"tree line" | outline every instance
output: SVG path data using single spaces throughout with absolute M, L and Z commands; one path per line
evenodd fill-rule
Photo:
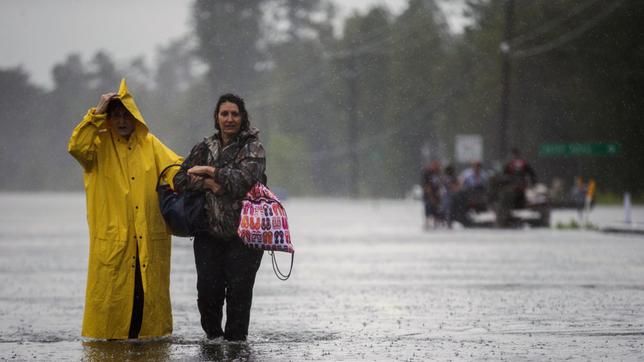
M 495 167 L 505 158 L 499 144 L 501 132 L 505 132 L 509 145 L 520 147 L 545 183 L 557 177 L 569 182 L 577 175 L 595 178 L 601 191 L 643 193 L 644 129 L 644 99 L 644 34 L 639 28 L 644 16 L 644 3 L 634 0 L 599 1 L 595 0 L 514 0 L 511 39 L 505 39 L 507 0 L 468 0 L 463 8 L 468 22 L 463 31 L 453 32 L 435 0 L 410 0 L 402 13 L 394 15 L 381 6 L 345 19 L 340 35 L 334 31 L 335 7 L 328 1 L 266 0 L 249 2 L 196 0 L 192 6 L 192 30 L 187 37 L 171 41 L 160 49 L 153 68 L 139 58 L 117 65 L 110 54 L 100 50 L 88 61 L 73 53 L 52 68 L 53 86 L 49 91 L 31 82 L 22 67 L 0 69 L 0 85 L 5 96 L 0 99 L 1 144 L 0 165 L 4 171 L 0 189 L 78 190 L 83 186 L 79 168 L 66 153 L 66 144 L 71 131 L 102 93 L 116 88 L 121 77 L 126 77 L 151 131 L 177 152 L 186 155 L 192 145 L 213 132 L 212 111 L 218 95 L 232 90 L 246 99 L 252 123 L 259 128 L 267 152 L 269 185 L 284 187 L 291 195 L 382 197 L 400 197 L 419 181 L 421 166 L 432 158 L 454 163 L 454 137 L 459 134 L 480 134 L 483 138 L 485 167 Z M 608 143 L 620 144 L 620 154 L 612 156 L 548 157 L 538 152 L 541 145 L 551 143 Z M 508 124 L 502 130 L 500 123 L 502 59 L 506 53 L 510 60 Z

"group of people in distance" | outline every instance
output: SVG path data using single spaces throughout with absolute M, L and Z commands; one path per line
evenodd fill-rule
M 452 224 L 452 209 L 454 197 L 459 191 L 485 189 L 487 186 L 488 177 L 486 172 L 482 170 L 480 162 L 474 162 L 457 177 L 455 169 L 451 164 L 443 168 L 439 160 L 434 160 L 423 169 L 422 178 L 422 185 L 425 216 L 425 229 L 444 227 L 451 228 Z
M 205 190 L 207 219 L 220 219 L 234 230 L 239 221 L 242 199 L 257 180 L 265 180 L 265 154 L 256 129 L 251 126 L 243 99 L 233 94 L 222 94 L 214 108 L 212 134 L 194 147 L 185 161 L 151 133 L 123 79 L 118 91 L 102 94 L 96 107 L 91 107 L 73 131 L 67 150 L 83 167 L 89 234 L 89 256 L 82 336 L 94 339 L 116 340 L 160 337 L 170 335 L 173 328 L 170 294 L 170 272 L 171 234 L 161 215 L 156 191 L 157 177 L 170 164 L 183 164 L 180 169 L 165 173 L 165 181 L 176 190 Z M 262 251 L 246 247 L 236 233 L 225 234 L 208 232 L 195 236 L 194 247 L 197 276 L 197 305 L 201 318 L 201 324 L 207 338 L 242 342 L 247 338 L 254 280 L 262 258 Z M 226 325 L 222 327 L 224 301 L 226 304 Z
M 424 225 L 425 229 L 444 227 L 451 228 L 454 220 L 454 207 L 464 207 L 459 203 L 465 202 L 475 205 L 487 203 L 487 195 L 493 176 L 484 170 L 480 161 L 474 161 L 457 176 L 453 165 L 448 165 L 443 168 L 440 161 L 434 159 L 423 169 L 421 182 L 424 205 L 425 220 Z M 529 164 L 522 158 L 518 149 L 512 148 L 512 157 L 504 166 L 502 173 L 504 181 L 512 186 L 516 200 L 512 201 L 515 207 L 522 207 L 525 203 L 525 191 L 529 184 L 535 184 L 537 180 L 535 172 Z

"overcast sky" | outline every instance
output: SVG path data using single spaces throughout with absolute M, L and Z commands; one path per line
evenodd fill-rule
M 194 0 L 111 0 L 107 1 L 91 0 L 0 0 L 0 68 L 14 67 L 20 65 L 31 75 L 31 80 L 38 85 L 49 87 L 52 83 L 50 72 L 53 65 L 62 61 L 72 52 L 80 53 L 84 61 L 89 60 L 98 50 L 103 49 L 117 62 L 125 62 L 137 56 L 144 56 L 148 65 L 154 65 L 157 48 L 188 33 L 190 29 L 190 6 Z M 396 14 L 405 9 L 408 0 L 334 0 L 339 6 L 340 15 L 346 16 L 354 11 L 362 11 L 376 4 L 383 4 Z M 447 12 L 456 12 L 452 0 L 447 7 Z

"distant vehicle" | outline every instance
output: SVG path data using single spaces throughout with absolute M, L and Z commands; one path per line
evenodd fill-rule
M 542 184 L 537 184 L 524 190 L 516 187 L 509 178 L 502 175 L 498 175 L 491 178 L 488 187 L 459 191 L 454 198 L 452 210 L 452 220 L 459 222 L 465 227 L 498 227 L 505 228 L 520 227 L 526 224 L 533 227 L 550 227 L 550 205 L 547 187 Z

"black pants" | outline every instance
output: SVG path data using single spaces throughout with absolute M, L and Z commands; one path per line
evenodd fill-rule
M 198 306 L 201 316 L 201 324 L 209 339 L 223 336 L 227 340 L 245 340 L 248 333 L 253 288 L 256 274 L 261 262 L 263 251 L 246 247 L 240 239 L 220 240 L 207 235 L 201 235 L 194 238 L 194 249 L 197 274 Z M 226 303 L 226 323 L 225 330 L 222 330 L 222 314 L 224 299 Z
M 141 273 L 138 255 L 138 250 L 137 250 L 135 275 L 134 298 L 133 305 L 130 328 L 128 337 L 132 339 L 133 338 L 138 338 L 140 331 L 142 323 L 143 312 L 144 298 L 144 290 L 143 290 Z

